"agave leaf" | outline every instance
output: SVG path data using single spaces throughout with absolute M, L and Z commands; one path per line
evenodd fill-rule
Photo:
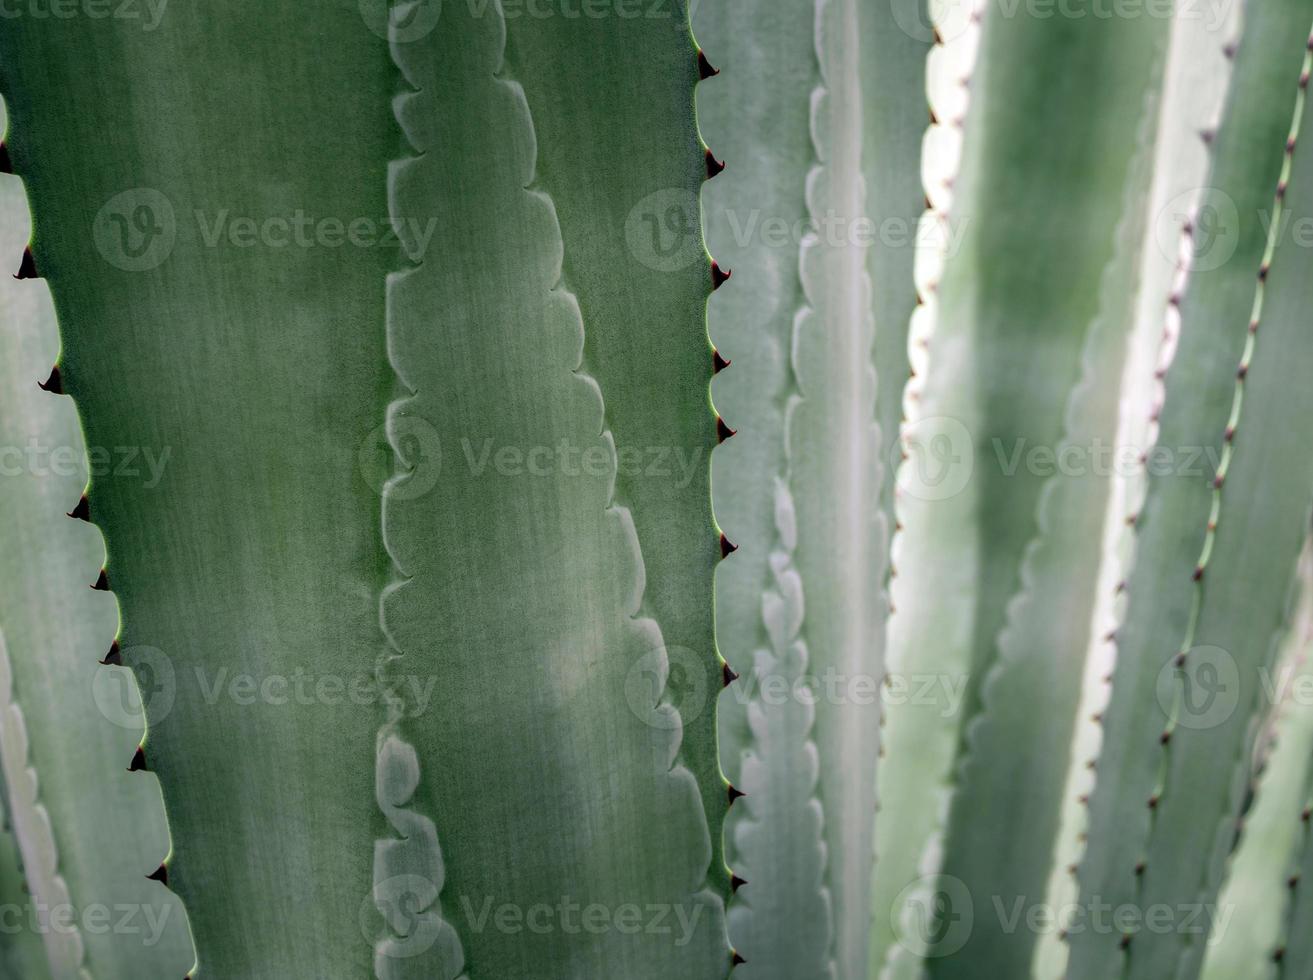
M 1240 842 L 1229 865 L 1227 882 L 1222 891 L 1202 975 L 1205 980 L 1274 980 L 1284 968 L 1298 976 L 1302 966 L 1298 951 L 1288 960 L 1273 955 L 1298 935 L 1291 889 L 1306 831 L 1301 816 L 1306 806 L 1313 744 L 1313 711 L 1304 698 L 1313 677 L 1313 587 L 1313 550 L 1307 542 L 1301 562 L 1299 607 L 1285 639 L 1269 693 L 1281 698 L 1259 747 L 1253 807 L 1244 818 Z
M 702 317 L 710 276 L 655 277 L 605 298 L 621 281 L 570 247 L 576 236 L 624 234 L 624 208 L 675 179 L 685 197 L 696 192 L 703 162 L 691 121 L 695 54 L 685 22 L 607 19 L 577 26 L 506 18 L 495 1 L 482 13 L 447 4 L 440 28 L 413 42 L 395 36 L 392 51 L 409 89 L 397 101 L 397 116 L 409 147 L 393 168 L 389 191 L 394 220 L 415 217 L 438 228 L 435 255 L 421 256 L 389 282 L 389 350 L 401 385 L 388 425 L 404 471 L 385 493 L 384 533 L 399 575 L 383 604 L 383 622 L 396 649 L 392 673 L 433 670 L 439 685 L 431 711 L 407 703 L 394 731 L 417 750 L 420 800 L 429 802 L 446 863 L 441 905 L 456 929 L 470 976 L 722 976 L 730 967 L 721 897 L 709 882 L 713 844 L 693 767 L 680 761 L 684 727 L 678 708 L 707 707 L 666 697 L 675 666 L 708 675 L 716 663 L 709 635 L 677 661 L 667 643 L 629 501 L 641 479 L 619 477 L 625 438 L 650 438 L 673 420 L 711 432 L 705 385 L 710 368 Z M 661 408 L 642 418 L 657 394 L 592 373 L 591 324 L 614 342 L 648 312 L 633 304 L 659 284 L 669 294 L 660 307 L 676 337 Z M 637 105 L 641 78 L 653 118 L 623 121 L 609 150 L 652 140 L 651 157 L 623 154 L 633 183 L 552 166 L 548 145 L 603 138 L 617 98 Z M 581 100 L 544 112 L 552 128 L 541 128 L 535 106 L 575 72 Z M 700 510 L 688 499 L 651 489 L 649 520 Z M 405 933 L 394 947 L 400 961 L 379 975 L 412 975 Z M 508 943 L 502 923 L 507 907 L 529 924 Z M 492 466 L 465 465 L 466 444 L 495 454 Z M 572 209 L 557 216 L 556 192 L 568 172 Z M 500 461 L 508 447 L 539 468 L 507 469 Z M 588 63 L 564 71 L 559 58 L 577 45 Z M 441 447 L 441 473 L 411 446 Z M 613 411 L 639 425 L 625 434 L 612 424 Z M 581 210 L 578 196 L 598 193 L 598 208 Z M 455 975 L 460 959 L 449 955 L 439 976 Z M 709 561 L 700 606 L 710 607 Z M 493 154 L 484 145 L 489 131 L 501 134 Z M 640 358 L 632 349 L 606 358 Z M 595 925 L 580 929 L 580 909 Z
M 1164 27 L 1143 21 L 1010 17 L 988 10 L 968 121 L 966 155 L 952 207 L 964 226 L 961 247 L 945 264 L 920 419 L 905 436 L 914 455 L 907 468 L 951 464 L 939 480 L 905 487 L 893 639 L 900 665 L 969 678 L 961 715 L 941 713 L 937 723 L 968 741 L 953 780 L 956 791 L 941 863 L 928 854 L 926 869 L 948 877 L 931 881 L 941 925 L 922 949 L 934 976 L 1015 975 L 1028 968 L 1033 935 L 1007 932 L 996 908 L 1039 899 L 1044 893 L 1067 759 L 1050 749 L 1069 738 L 1086 639 L 1107 481 L 1086 466 L 1087 478 L 1053 476 L 1028 461 L 1034 448 L 1082 453 L 1114 437 L 1116 400 L 1142 231 L 1133 224 L 1149 188 L 1143 156 L 1152 145 L 1154 118 L 1145 123 L 1145 93 L 1157 92 Z M 963 550 L 948 534 L 974 535 L 963 570 L 944 581 L 937 568 L 963 561 Z M 1033 746 L 1035 751 L 1003 766 L 998 744 Z M 894 881 L 883 892 L 901 888 L 910 907 L 926 900 L 911 881 Z M 1067 140 L 1051 134 L 1071 118 L 1083 121 Z M 1007 599 L 1016 594 L 1007 631 L 1001 636 Z M 945 637 L 942 623 L 962 621 L 961 631 Z M 890 711 L 890 726 L 919 725 Z M 931 707 L 919 705 L 899 712 L 927 715 Z M 944 768 L 927 778 L 949 780 Z
M 111 595 L 91 589 L 104 562 L 104 543 L 95 528 L 70 516 L 88 483 L 88 454 L 71 400 L 41 389 L 60 348 L 54 312 L 44 280 L 0 277 L 0 442 L 6 461 L 0 479 L 0 635 L 0 740 L 8 821 L 31 895 L 6 911 L 6 929 L 18 922 L 17 942 L 37 937 L 44 941 L 54 977 L 183 975 L 194 962 L 185 917 L 177 898 L 148 877 L 168 853 L 168 832 L 155 779 L 126 769 L 145 726 L 124 668 L 101 665 L 117 630 L 117 608 Z M 30 224 L 22 182 L 13 175 L 0 175 L 0 252 L 16 268 L 28 240 Z M 131 832 L 107 831 L 106 813 L 113 813 Z
M 1071 872 L 1082 852 L 1086 813 L 1085 800 L 1095 780 L 1092 764 L 1101 736 L 1098 716 L 1106 701 L 1107 677 L 1113 664 L 1111 636 L 1123 606 L 1120 586 L 1129 568 L 1135 542 L 1134 527 L 1125 520 L 1142 505 L 1146 475 L 1144 462 L 1136 457 L 1155 442 L 1164 368 L 1171 361 L 1179 328 L 1179 313 L 1170 298 L 1184 276 L 1180 248 L 1190 244 L 1184 232 L 1198 203 L 1199 189 L 1207 177 L 1209 154 L 1205 134 L 1215 130 L 1231 72 L 1230 50 L 1239 32 L 1239 5 L 1233 5 L 1221 20 L 1178 13 L 1173 20 L 1158 123 L 1151 194 L 1145 208 L 1150 218 L 1140 256 L 1139 280 L 1121 384 L 1120 413 L 1113 449 L 1110 493 L 1106 510 L 1093 618 L 1063 802 L 1059 836 L 1050 878 L 1048 906 L 1055 909 L 1068 909 L 1076 902 L 1077 888 Z M 1057 927 L 1040 935 L 1035 967 L 1039 976 L 1059 975 L 1063 970 L 1068 950 Z
M 202 974 L 218 977 L 368 975 L 372 958 L 371 850 L 383 822 L 374 799 L 375 742 L 384 713 L 372 676 L 384 648 L 377 609 L 388 566 L 379 533 L 380 507 L 372 463 L 392 381 L 384 347 L 384 283 L 398 250 L 377 244 L 387 225 L 386 164 L 398 137 L 387 107 L 395 83 L 385 44 L 351 1 L 305 4 L 236 3 L 218 7 L 170 6 L 152 31 L 133 18 L 18 19 L 0 37 L 4 85 L 15 130 L 10 153 L 34 203 L 36 264 L 52 289 L 64 343 L 60 367 L 66 388 L 78 403 L 90 447 L 134 452 L 137 477 L 95 479 L 89 505 L 108 547 L 108 579 L 120 600 L 122 662 L 136 670 L 148 703 L 144 763 L 159 775 L 174 841 L 167 882 L 186 902 Z M 360 247 L 340 230 L 354 221 L 372 222 L 374 247 Z M 103 834 L 87 857 L 120 847 L 114 834 Z M 131 746 L 109 743 L 121 769 L 132 761 Z M 74 651 L 83 663 L 106 652 L 85 645 Z
M 719 74 L 698 95 L 704 136 L 728 169 L 704 190 L 708 242 L 717 259 L 742 272 L 713 298 L 709 308 L 712 337 L 733 366 L 716 380 L 715 403 L 730 421 L 744 419 L 739 435 L 715 454 L 716 513 L 730 538 L 744 545 L 718 573 L 717 603 L 723 651 L 743 677 L 722 707 L 723 749 L 730 775 L 747 794 L 746 810 L 731 823 L 733 870 L 748 882 L 731 911 L 731 939 L 745 960 L 744 975 L 789 978 L 864 975 L 868 950 L 870 875 L 889 514 L 871 504 L 890 497 L 883 430 L 897 432 L 906 364 L 907 323 L 915 298 L 911 282 L 913 230 L 921 207 L 916 160 L 924 121 L 919 104 L 926 41 L 900 29 L 893 9 L 829 0 L 809 6 L 703 4 L 695 27 Z M 888 371 L 895 396 L 878 400 L 876 377 Z M 890 233 L 890 223 L 902 221 L 902 236 Z
M 1286 139 L 1304 110 L 1299 79 L 1311 7 L 1306 2 L 1250 6 L 1211 175 L 1195 230 L 1193 271 L 1182 307 L 1180 344 L 1166 380 L 1166 399 L 1140 526 L 1109 704 L 1104 714 L 1104 741 L 1089 820 L 1089 845 L 1080 873 L 1082 912 L 1106 905 L 1144 910 L 1157 906 L 1213 909 L 1249 777 L 1250 750 L 1263 709 L 1260 680 L 1270 668 L 1313 495 L 1313 464 L 1282 422 L 1313 354 L 1298 324 L 1309 277 L 1304 250 L 1279 243 L 1285 223 L 1269 221 L 1276 182 L 1290 179 L 1290 196 L 1309 192 L 1298 155 L 1293 174 Z M 1069 977 L 1194 977 L 1201 967 L 1206 927 L 1180 915 L 1169 929 L 1130 926 L 1073 929 Z
M 1288 892 L 1285 913 L 1278 927 L 1278 944 L 1275 950 L 1260 950 L 1270 955 L 1261 964 L 1274 963 L 1272 967 L 1255 975 L 1276 980 L 1290 980 L 1307 975 L 1313 960 L 1313 890 L 1308 887 L 1313 878 L 1313 770 L 1309 763 L 1309 743 L 1313 738 L 1308 735 L 1310 706 L 1301 701 L 1299 722 L 1291 721 L 1291 725 L 1299 724 L 1299 731 L 1291 741 L 1297 743 L 1290 755 L 1296 755 L 1301 739 L 1304 751 L 1291 766 L 1303 765 L 1302 808 L 1291 807 L 1284 814 L 1287 823 L 1275 836 L 1282 841 L 1294 826 L 1293 836 L 1295 847 L 1293 858 L 1283 869 L 1286 873 L 1277 883 Z M 1271 904 L 1264 908 L 1270 912 Z
M 815 8 L 811 5 L 702 3 L 694 27 L 699 43 L 719 74 L 703 82 L 697 94 L 700 131 L 727 169 L 703 189 L 707 246 L 735 275 L 708 303 L 708 321 L 717 350 L 732 363 L 713 382 L 714 403 L 740 430 L 713 454 L 716 518 L 724 533 L 740 547 L 718 570 L 715 586 L 720 651 L 740 678 L 722 697 L 720 715 L 723 766 L 730 781 L 747 793 L 727 825 L 727 853 L 734 872 L 747 882 L 730 907 L 730 938 L 747 963 L 737 969 L 745 975 L 811 978 L 829 975 L 834 931 L 831 896 L 827 888 L 824 816 L 817 794 L 820 764 L 814 739 L 815 707 L 787 695 L 772 706 L 763 705 L 760 672 L 794 684 L 815 668 L 798 633 L 805 586 L 792 559 L 797 547 L 796 514 L 786 475 L 788 462 L 784 432 L 789 395 L 796 386 L 790 361 L 794 317 L 805 301 L 798 265 L 799 234 L 809 216 L 802 188 L 815 158 L 808 96 L 816 81 Z M 785 229 L 781 238 L 767 237 L 767 226 Z
M 938 582 L 938 601 L 926 604 L 894 582 L 891 587 L 894 613 L 889 623 L 888 673 L 910 685 L 917 677 L 935 680 L 933 705 L 913 710 L 910 697 L 889 706 L 883 738 L 883 760 L 878 779 L 879 799 L 886 801 L 875 824 L 877 864 L 873 882 L 870 975 L 913 976 L 920 970 L 919 947 L 913 939 L 903 943 L 904 888 L 920 892 L 919 867 L 937 862 L 937 830 L 942 819 L 945 789 L 940 779 L 926 778 L 926 773 L 947 773 L 957 745 L 957 727 L 945 721 L 953 714 L 953 692 L 964 678 L 965 629 L 969 626 L 970 577 L 974 551 L 969 508 L 962 508 L 948 521 L 944 513 L 918 529 L 922 537 L 909 549 L 907 533 L 893 537 L 892 571 L 909 582 L 921 577 Z M 908 425 L 916 426 L 922 414 L 927 352 L 937 321 L 939 284 L 955 228 L 965 224 L 951 206 L 962 153 L 963 124 L 968 88 L 979 44 L 979 3 L 955 7 L 930 5 L 929 34 L 938 41 L 926 57 L 926 85 L 931 121 L 924 135 L 921 172 L 927 207 L 918 225 L 918 241 L 932 240 L 937 247 L 916 249 L 913 271 L 917 297 L 906 340 L 913 374 L 905 387 L 903 405 Z M 896 506 L 899 514 L 906 514 L 908 489 L 916 493 L 927 474 L 936 488 L 950 473 L 924 474 L 919 459 L 897 471 Z M 943 643 L 909 642 L 933 629 Z M 905 457 L 906 441 L 900 441 L 889 462 Z
M 13 915 L 25 915 L 31 901 L 17 844 L 7 814 L 0 814 L 0 900 L 7 909 L 20 910 L 16 913 L 10 912 L 9 928 L 0 939 L 0 977 L 4 980 L 50 980 L 51 972 L 41 938 L 37 931 L 27 928 L 14 929 Z
M 692 105 L 700 73 L 685 0 L 623 0 L 602 7 L 604 16 L 538 18 L 507 14 L 507 62 L 525 90 L 538 143 L 538 185 L 554 202 L 565 248 L 564 280 L 578 300 L 585 324 L 583 366 L 602 388 L 607 422 L 618 452 L 617 495 L 633 516 L 645 571 L 644 612 L 656 621 L 664 637 L 671 668 L 666 695 L 683 720 L 678 759 L 697 779 L 713 845 L 707 882 L 725 897 L 731 884 L 723 852 L 723 825 L 730 801 L 718 757 L 715 708 L 723 685 L 722 660 L 716 651 L 712 581 L 723 554 L 712 515 L 710 458 L 718 438 L 718 420 L 708 401 L 714 361 L 706 325 L 706 304 L 714 281 L 699 224 L 698 193 L 709 172 Z

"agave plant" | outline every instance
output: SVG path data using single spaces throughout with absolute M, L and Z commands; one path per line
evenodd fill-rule
M 1313 414 L 1313 174 L 1301 141 L 1313 39 L 1312 0 L 1047 5 L 1043 0 L 700 0 L 321 0 L 12 8 L 0 33 L 0 87 L 7 109 L 0 179 L 0 250 L 16 273 L 0 290 L 0 977 L 755 978 L 770 980 L 1297 978 L 1313 970 L 1310 809 L 1313 804 L 1313 461 L 1302 426 Z

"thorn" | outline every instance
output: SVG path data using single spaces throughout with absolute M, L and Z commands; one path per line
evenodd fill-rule
M 1285 947 L 1278 947 L 1272 955 L 1273 962 L 1280 963 L 1283 961 L 1285 953 Z
M 1165 745 L 1170 742 L 1172 734 L 1170 730 L 1164 730 L 1160 736 L 1160 744 Z
M 1223 51 L 1224 55 L 1228 60 L 1232 60 L 1236 56 L 1237 50 L 1237 45 L 1233 43 L 1229 43 L 1224 46 Z
M 7 145 L 0 141 L 0 173 L 7 174 L 13 174 L 12 164 Z
M 1142 860 L 1137 863 L 1134 874 L 1138 877 L 1144 874 L 1146 867 L 1146 862 Z
M 1310 820 L 1310 816 L 1313 815 L 1313 807 L 1307 807 L 1307 805 L 1301 814 L 1301 821 L 1307 824 Z
M 939 120 L 932 105 L 928 107 L 930 125 L 939 125 Z
M 89 499 L 84 493 L 78 503 L 72 511 L 68 513 L 69 518 L 90 522 L 90 514 Z
M 943 46 L 945 42 L 937 27 L 933 30 L 934 38 L 934 43 L 939 46 Z
M 1129 947 L 1131 940 L 1130 934 L 1123 934 L 1120 941 L 1119 946 L 1120 950 L 1125 950 Z
M 737 550 L 738 546 L 730 542 L 723 532 L 720 536 L 720 546 L 723 559 Z
M 1287 887 L 1292 890 L 1296 888 L 1300 879 L 1300 874 L 1292 874 L 1287 881 Z
M 732 957 L 732 967 L 737 966 L 746 962 L 746 960 L 735 950 Z
M 739 790 L 731 784 L 729 784 L 727 792 L 729 804 L 732 805 L 739 798 L 747 794 Z
M 730 364 L 731 362 L 723 357 L 717 349 L 713 349 L 713 374 L 718 373 Z
M 1215 477 L 1212 484 L 1214 489 L 1220 489 L 1223 485 L 1225 479 L 1225 475 L 1219 472 Z
M 107 575 L 107 572 L 103 567 L 99 576 L 95 583 L 91 587 L 92 589 L 100 591 L 109 591 L 109 587 Z
M 161 863 L 155 872 L 147 876 L 147 879 L 157 881 L 167 887 L 168 885 L 168 872 L 165 864 Z
M 743 885 L 747 884 L 747 880 L 740 878 L 738 875 L 731 873 L 731 885 L 732 893 L 736 893 Z
M 1193 581 L 1197 582 L 1201 580 L 1204 573 L 1204 569 L 1202 565 L 1197 565 L 1192 576 Z
M 736 434 L 736 430 L 730 428 L 721 416 L 717 415 L 717 439 L 718 443 L 722 443 L 732 436 Z
M 738 679 L 740 675 L 734 672 L 727 661 L 722 663 L 722 674 L 723 686 L 727 687 L 732 683 Z
M 121 656 L 121 647 L 116 639 L 112 644 L 110 650 L 100 662 L 103 665 L 123 666 Z
M 1160 795 L 1156 792 L 1148 799 L 1148 807 L 1152 810 L 1156 810 L 1157 807 L 1160 800 Z
M 722 271 L 717 263 L 713 260 L 711 267 L 713 290 L 719 289 L 722 284 L 731 277 L 733 271 Z
M 136 750 L 131 761 L 128 771 L 132 772 L 141 771 L 149 771 L 147 765 L 143 747 L 139 745 Z
M 58 365 L 55 365 L 52 369 L 51 373 L 46 382 L 37 384 L 41 389 L 53 394 L 61 395 L 64 394 L 62 379 Z
M 1215 138 L 1215 131 L 1207 129 L 1200 131 L 1200 136 L 1203 142 L 1207 145 L 1211 145 L 1211 144 Z
M 1277 189 L 1277 196 L 1278 200 L 1284 199 L 1287 191 L 1287 181 L 1283 179 L 1279 181 Z
M 1224 441 L 1229 443 L 1233 441 L 1236 433 L 1236 429 L 1234 425 L 1228 425 L 1224 433 Z
M 18 272 L 13 278 L 21 280 L 40 278 L 37 271 L 34 257 L 30 247 L 25 248 Z
M 719 70 L 715 68 L 710 64 L 703 51 L 699 48 L 697 57 L 700 79 L 704 80 L 719 74 Z
M 1185 666 L 1187 654 L 1184 652 L 1178 653 L 1174 660 L 1174 664 L 1178 669 Z
M 1243 381 L 1246 377 L 1248 372 L 1248 364 L 1241 364 L 1237 371 L 1237 378 Z
M 712 179 L 724 170 L 725 165 L 723 161 L 718 161 L 715 157 L 709 148 L 705 151 L 707 179 Z
M 1293 135 L 1288 138 L 1286 144 L 1286 148 L 1285 152 L 1292 155 L 1296 147 L 1296 139 Z
M 1259 282 L 1266 282 L 1270 268 L 1270 264 L 1266 261 L 1261 264 L 1258 276 Z

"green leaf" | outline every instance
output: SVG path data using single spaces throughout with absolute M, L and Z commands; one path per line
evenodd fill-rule
M 696 53 L 682 20 L 535 21 L 504 18 L 495 3 L 483 16 L 448 4 L 440 29 L 413 43 L 395 38 L 392 52 L 409 88 L 396 103 L 409 151 L 392 167 L 391 214 L 438 229 L 429 255 L 407 242 L 414 264 L 389 281 L 387 335 L 401 395 L 389 410 L 389 434 L 403 468 L 385 492 L 384 534 L 398 574 L 383 603 L 383 623 L 396 650 L 389 673 L 431 672 L 439 680 L 434 704 L 426 711 L 406 698 L 392 728 L 419 756 L 418 801 L 429 801 L 446 864 L 441 909 L 457 929 L 470 976 L 722 976 L 730 967 L 721 900 L 711 877 L 712 841 L 695 771 L 700 746 L 686 744 L 680 708 L 711 711 L 711 705 L 666 697 L 674 671 L 710 673 L 719 668 L 708 633 L 695 650 L 669 646 L 634 513 L 645 504 L 655 525 L 702 510 L 672 484 L 643 489 L 641 476 L 622 473 L 628 438 L 691 438 L 673 420 L 709 435 L 714 421 L 705 402 L 710 366 L 703 315 L 710 275 L 643 273 L 619 297 L 600 294 L 617 283 L 572 236 L 624 235 L 624 211 L 672 179 L 683 197 L 696 193 L 702 162 L 691 115 Z M 622 363 L 640 363 L 639 350 L 593 352 L 636 324 L 642 295 L 659 287 L 667 297 L 654 313 L 668 316 L 662 406 L 649 399 L 643 367 L 628 384 L 607 383 Z M 632 177 L 595 180 L 592 170 L 554 167 L 546 148 L 610 134 Z M 421 875 L 435 860 L 394 820 L 399 837 L 375 875 Z M 598 95 L 537 114 L 538 97 L 561 94 L 538 75 L 549 68 Z M 404 959 L 379 974 L 412 976 L 406 932 L 379 947 Z M 616 111 L 611 99 L 640 105 L 639 78 L 651 118 Z M 455 976 L 461 959 L 451 950 L 435 975 Z M 652 537 L 652 550 L 673 562 L 669 542 Z M 708 573 L 699 603 L 706 619 L 712 598 Z M 556 185 L 574 206 L 558 215 Z M 588 64 L 561 68 L 574 49 Z M 651 140 L 651 157 L 624 150 Z M 579 208 L 589 193 L 601 195 L 594 209 Z M 715 542 L 706 519 L 703 553 Z
M 47 959 L 40 935 L 33 929 L 21 927 L 4 935 L 0 940 L 0 976 L 6 980 L 48 980 L 51 976 Z M 27 916 L 31 902 L 17 843 L 13 836 L 13 829 L 6 813 L 0 815 L 0 900 L 6 908 L 19 911 L 10 913 L 12 930 L 14 915 Z
M 1129 568 L 1136 540 L 1133 526 L 1126 521 L 1142 505 L 1147 468 L 1139 456 L 1153 444 L 1157 430 L 1157 409 L 1162 397 L 1161 373 L 1172 358 L 1179 329 L 1179 309 L 1170 299 L 1182 280 L 1181 247 L 1191 244 L 1184 233 L 1208 171 L 1209 143 L 1199 135 L 1215 129 L 1231 73 L 1230 49 L 1239 32 L 1239 7 L 1235 5 L 1219 20 L 1178 14 L 1173 20 L 1159 114 L 1151 193 L 1144 207 L 1151 219 L 1140 255 L 1140 267 L 1120 392 L 1120 414 L 1111 462 L 1111 485 L 1105 519 L 1093 620 L 1070 756 L 1072 762 L 1063 796 L 1059 837 L 1048 890 L 1050 908 L 1067 909 L 1076 903 L 1077 887 L 1071 872 L 1083 851 L 1087 796 L 1094 783 L 1093 764 L 1101 737 L 1098 714 L 1103 708 L 1114 654 L 1109 634 L 1116 628 L 1123 604 L 1121 586 Z M 1056 927 L 1040 935 L 1034 968 L 1041 977 L 1064 971 L 1068 948 Z
M 1313 742 L 1313 710 L 1305 694 L 1313 680 L 1313 587 L 1313 550 L 1306 544 L 1301 561 L 1299 607 L 1284 640 L 1276 671 L 1269 677 L 1267 694 L 1281 699 L 1263 732 L 1252 791 L 1256 797 L 1240 828 L 1240 843 L 1229 864 L 1227 882 L 1219 896 L 1216 920 L 1204 961 L 1203 980 L 1274 980 L 1283 968 L 1298 976 L 1302 962 L 1298 954 L 1277 960 L 1274 954 L 1291 940 L 1300 943 L 1292 894 L 1300 853 L 1306 834 L 1301 816 L 1307 804 Z
M 1308 252 L 1286 242 L 1284 222 L 1269 222 L 1277 179 L 1291 181 L 1287 202 L 1301 202 L 1313 189 L 1305 156 L 1295 155 L 1293 172 L 1285 149 L 1293 114 L 1297 131 L 1304 106 L 1298 84 L 1311 9 L 1307 2 L 1251 6 L 1237 61 L 1229 106 L 1216 139 L 1216 160 L 1195 229 L 1194 269 L 1181 310 L 1181 343 L 1168 374 L 1156 458 L 1166 463 L 1151 472 L 1122 627 L 1089 821 L 1090 842 L 1080 873 L 1082 912 L 1097 903 L 1143 910 L 1159 906 L 1213 909 L 1243 799 L 1264 671 L 1270 668 L 1313 498 L 1313 463 L 1285 419 L 1306 410 L 1299 402 L 1313 355 L 1299 311 L 1308 304 Z M 1201 967 L 1205 939 L 1180 916 L 1170 929 L 1073 930 L 1069 977 L 1194 977 Z
M 678 760 L 696 776 L 711 837 L 710 887 L 727 897 L 731 886 L 723 851 L 723 827 L 730 800 L 719 760 L 716 726 L 723 662 L 716 650 L 712 583 L 722 555 L 712 511 L 710 459 L 718 437 L 717 418 L 708 400 L 714 363 L 705 314 L 713 277 L 700 230 L 698 195 L 708 171 L 693 104 L 699 77 L 698 56 L 685 0 L 637 3 L 621 0 L 598 17 L 552 16 L 544 19 L 507 12 L 507 59 L 525 90 L 538 145 L 538 185 L 555 203 L 564 247 L 564 282 L 577 298 L 585 324 L 583 366 L 602 388 L 607 423 L 618 449 L 616 495 L 633 517 L 647 582 L 643 608 L 660 626 L 672 667 L 666 693 L 683 720 Z
M 918 179 L 925 41 L 901 30 L 892 9 L 828 0 L 809 6 L 703 4 L 696 31 L 719 75 L 705 83 L 698 100 L 703 133 L 727 168 L 704 192 L 708 241 L 716 260 L 738 271 L 709 304 L 712 336 L 732 365 L 714 384 L 716 406 L 741 431 L 715 454 L 716 514 L 729 537 L 743 546 L 725 563 L 716 585 L 722 651 L 742 677 L 722 707 L 724 765 L 747 795 L 746 808 L 731 821 L 733 870 L 748 882 L 731 908 L 731 937 L 750 977 L 863 976 L 868 955 L 875 760 L 878 755 L 888 530 L 887 436 L 901 421 L 901 387 L 907 371 L 906 330 L 915 298 L 911 278 L 915 224 L 922 205 Z M 878 399 L 876 378 L 888 372 L 894 395 Z
M 118 625 L 114 597 L 92 589 L 104 561 L 104 543 L 94 527 L 70 517 L 88 481 L 88 455 L 72 401 L 42 389 L 60 346 L 47 284 L 39 279 L 14 279 L 7 270 L 0 280 L 0 529 L 0 738 L 7 817 L 31 896 L 6 909 L 5 927 L 19 926 L 14 942 L 44 940 L 53 977 L 184 975 L 194 959 L 182 905 L 158 883 L 147 879 L 168 853 L 169 839 L 157 783 L 151 775 L 126 771 L 144 726 L 135 686 L 124 668 L 98 663 L 109 652 Z M 16 176 L 0 175 L 0 253 L 15 269 L 29 238 L 30 224 L 22 183 Z
M 159 776 L 173 839 L 167 882 L 186 903 L 202 976 L 364 976 L 371 968 L 372 847 L 384 824 L 374 797 L 375 742 L 384 714 L 373 677 L 384 648 L 377 608 L 388 564 L 379 533 L 380 498 L 358 457 L 373 459 L 393 380 L 383 330 L 385 273 L 401 261 L 396 247 L 358 247 L 331 223 L 372 222 L 376 243 L 387 226 L 386 164 L 399 138 L 387 106 L 396 82 L 386 46 L 351 0 L 276 5 L 240 1 L 217 8 L 171 6 L 152 31 L 133 18 L 18 18 L 0 35 L 0 60 L 15 133 L 9 149 L 34 204 L 36 264 L 53 291 L 64 343 L 60 372 L 81 413 L 88 444 L 110 454 L 90 490 L 91 515 L 106 535 L 109 580 L 120 602 L 122 662 L 135 669 L 147 697 L 146 765 Z M 121 845 L 104 824 L 89 861 Z M 101 627 L 103 646 L 76 651 L 86 664 L 105 654 L 113 630 Z M 132 746 L 106 741 L 121 772 L 132 760 Z M 107 804 L 70 794 L 69 804 L 92 810 Z M 79 772 L 61 751 L 67 779 Z
M 881 894 L 902 893 L 875 914 L 916 916 L 918 905 L 938 915 L 941 928 L 920 949 L 933 976 L 1017 975 L 1028 969 L 1035 937 L 1026 930 L 1009 931 L 999 910 L 1040 902 L 1045 893 L 1068 759 L 1052 749 L 1070 739 L 1092 609 L 1107 480 L 1087 464 L 1093 447 L 1110 443 L 1116 432 L 1117 394 L 1144 233 L 1143 220 L 1165 29 L 1161 24 L 1123 19 L 1011 17 L 988 11 L 967 126 L 965 160 L 951 204 L 964 236 L 944 267 L 926 385 L 906 440 L 913 457 L 900 476 L 904 489 L 892 640 L 896 670 L 967 681 L 961 708 L 929 715 L 939 704 L 890 709 L 890 735 L 938 727 L 941 747 L 964 739 L 951 775 L 944 750 L 921 778 L 956 790 L 941 851 L 924 829 L 890 847 L 914 843 L 930 878 L 887 882 Z M 1035 450 L 1086 458 L 1081 477 L 1033 463 Z M 1060 141 L 1051 137 L 1070 118 L 1082 121 Z M 922 826 L 933 828 L 938 816 L 931 810 Z M 981 814 L 1008 814 L 1002 823 Z

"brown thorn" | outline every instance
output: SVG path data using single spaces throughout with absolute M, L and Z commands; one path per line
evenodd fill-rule
M 40 277 L 37 271 L 35 260 L 29 245 L 24 251 L 18 272 L 13 277 L 18 280 L 36 279 Z
M 75 507 L 67 516 L 74 519 L 90 522 L 90 512 L 89 499 L 84 493 L 80 498 L 78 503 Z
M 711 150 L 708 148 L 705 153 L 707 179 L 712 179 L 724 170 L 725 166 L 724 162 L 717 160 Z
M 722 663 L 722 674 L 723 686 L 728 686 L 741 676 L 734 672 L 727 661 Z
M 61 373 L 57 364 L 52 369 L 51 374 L 45 383 L 38 383 L 38 387 L 50 393 L 60 395 L 64 394 Z

